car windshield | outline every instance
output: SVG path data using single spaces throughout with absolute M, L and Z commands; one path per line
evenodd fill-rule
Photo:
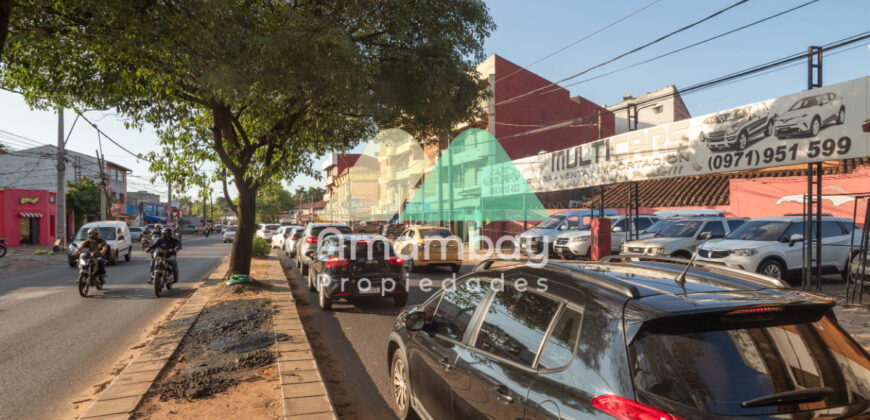
M 660 231 L 672 221 L 663 219 L 657 221 L 648 228 L 647 228 L 645 232 L 648 233 L 658 233 Z
M 329 228 L 328 234 L 323 236 L 328 236 L 331 234 L 335 234 L 336 230 L 342 234 L 351 234 L 352 230 L 347 226 L 321 226 L 317 227 L 312 227 L 311 232 L 311 236 L 318 237 L 320 236 L 320 233 Z
M 419 230 L 421 237 L 425 239 L 432 238 L 448 238 L 452 236 L 452 234 L 449 230 L 445 229 L 421 229 Z
M 351 240 L 347 239 L 343 243 L 343 247 L 342 251 L 345 258 L 351 258 L 357 260 L 380 260 L 387 259 L 395 255 L 394 251 L 390 243 L 385 240 L 356 239 L 355 250 L 352 250 L 352 245 Z
M 266 229 L 270 231 L 274 231 L 278 229 L 281 225 L 274 224 L 270 224 L 268 225 L 264 225 L 264 229 Z
M 552 229 L 558 226 L 565 216 L 558 215 L 554 215 L 549 217 L 550 218 L 534 227 L 542 229 Z
M 827 408 L 867 402 L 870 398 L 870 361 L 862 349 L 826 316 L 815 322 L 811 322 L 686 333 L 652 334 L 641 333 L 629 346 L 629 356 L 634 385 L 639 391 L 639 398 L 663 398 L 720 416 L 762 416 L 769 418 L 809 409 L 823 410 Z M 767 403 L 743 408 L 744 402 L 778 393 L 812 388 L 829 388 L 832 392 L 821 401 L 809 403 Z
M 657 237 L 692 237 L 696 232 L 703 222 L 700 221 L 672 221 L 658 233 Z
M 745 223 L 725 237 L 727 239 L 761 241 L 777 241 L 789 226 L 789 221 L 750 221 Z
M 116 228 L 112 227 L 98 227 L 100 238 L 104 240 L 116 240 Z M 79 232 L 74 240 L 83 241 L 88 239 L 87 231 L 91 228 L 82 228 Z
M 234 232 L 236 231 L 236 227 L 234 226 L 233 226 L 226 228 L 226 231 L 229 232 Z
M 800 109 L 811 107 L 817 105 L 819 101 L 819 96 L 811 96 L 798 101 L 789 109 L 790 111 Z

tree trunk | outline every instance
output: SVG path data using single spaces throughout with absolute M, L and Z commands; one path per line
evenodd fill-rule
M 239 193 L 238 216 L 238 225 L 235 239 L 233 243 L 233 247 L 230 255 L 229 274 L 250 274 L 250 270 L 252 254 L 253 241 L 257 228 L 255 216 L 256 206 L 256 198 L 257 190 L 249 187 L 244 183 L 237 179 L 236 184 Z

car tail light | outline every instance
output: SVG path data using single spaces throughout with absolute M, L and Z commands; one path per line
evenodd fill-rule
M 283 236 L 285 239 L 289 236 L 287 233 L 284 233 Z
M 263 231 L 264 234 L 268 233 L 268 231 L 269 230 L 265 229 Z
M 309 236 L 310 237 L 306 237 L 305 240 L 306 243 L 316 243 L 318 242 L 318 238 L 317 237 L 313 237 Z
M 333 256 L 328 259 L 325 263 L 325 267 L 331 268 L 338 267 L 343 267 L 348 265 L 349 264 L 348 260 L 337 256 Z
M 393 256 L 394 257 L 389 257 L 388 260 L 389 264 L 396 265 L 402 265 L 404 262 L 404 260 L 400 258 Z
M 751 314 L 755 314 L 775 312 L 779 312 L 783 310 L 782 307 L 770 306 L 759 306 L 761 307 L 746 308 L 734 310 L 727 313 L 726 316 L 732 315 Z
M 592 405 L 597 408 L 614 417 L 621 420 L 682 420 L 684 419 L 655 408 L 624 398 L 614 395 L 603 395 L 597 397 L 592 400 Z

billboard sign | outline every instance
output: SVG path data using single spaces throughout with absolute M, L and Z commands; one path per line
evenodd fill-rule
M 767 100 L 668 124 L 625 133 L 569 148 L 516 160 L 515 164 L 535 192 L 553 191 L 635 181 L 759 169 L 770 167 L 870 156 L 870 135 L 862 130 L 862 125 L 870 118 L 868 88 L 870 77 L 850 81 Z

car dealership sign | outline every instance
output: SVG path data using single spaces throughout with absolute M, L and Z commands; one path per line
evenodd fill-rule
M 870 117 L 868 109 L 870 76 L 842 83 L 768 100 L 669 124 L 633 131 L 573 147 L 516 160 L 515 164 L 534 191 L 539 192 L 578 188 L 623 182 L 746 170 L 840 159 L 870 156 L 869 134 L 862 131 L 862 126 Z

